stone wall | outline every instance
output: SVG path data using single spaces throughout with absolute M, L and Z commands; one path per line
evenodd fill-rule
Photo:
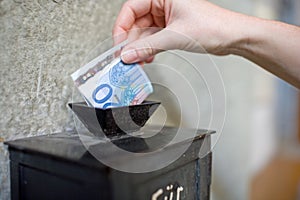
M 0 92 L 1 96 L 0 101 L 0 199 L 9 199 L 9 180 L 8 153 L 2 141 L 37 135 L 46 134 L 73 129 L 72 117 L 66 105 L 72 99 L 73 85 L 70 74 L 78 68 L 90 50 L 97 44 L 110 36 L 114 20 L 122 4 L 123 0 L 88 0 L 25 0 L 0 0 L 0 39 L 1 43 L 0 56 Z

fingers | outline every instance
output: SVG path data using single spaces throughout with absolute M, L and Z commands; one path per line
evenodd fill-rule
M 153 62 L 154 58 L 154 56 L 152 56 L 148 58 L 144 61 L 147 63 L 149 63 Z
M 127 33 L 127 38 L 125 38 L 129 41 L 127 42 L 131 42 L 149 35 L 154 33 L 152 30 L 152 28 L 148 28 L 152 26 L 153 22 L 151 15 L 152 14 L 148 14 L 138 19 L 137 20 L 132 27 Z M 145 28 L 146 26 L 147 28 Z
M 144 16 L 137 19 L 136 20 L 134 23 L 134 26 L 139 27 L 137 28 L 149 27 L 153 25 L 153 18 L 151 14 L 149 13 L 145 15 Z
M 163 51 L 168 50 L 179 48 L 181 45 L 180 35 L 172 31 L 165 29 L 162 30 L 143 39 L 139 39 L 131 43 L 125 47 L 122 51 L 121 56 L 122 60 L 126 63 L 131 63 L 143 61 L 152 61 L 153 59 L 152 57 L 156 54 Z
M 117 44 L 123 41 L 127 38 L 127 34 L 126 32 L 130 30 L 135 23 L 137 19 L 149 13 L 150 13 L 151 7 L 151 0 L 143 0 L 143 2 L 142 2 L 138 0 L 128 0 L 123 6 L 117 18 L 113 31 L 114 39 L 114 43 Z

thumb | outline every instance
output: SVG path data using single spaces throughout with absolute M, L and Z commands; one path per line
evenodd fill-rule
M 178 40 L 176 40 L 178 33 L 165 29 L 162 30 L 144 38 L 140 39 L 137 40 L 125 46 L 121 53 L 121 59 L 126 63 L 132 63 L 144 61 L 148 59 L 158 53 L 167 50 L 175 49 L 179 47 Z

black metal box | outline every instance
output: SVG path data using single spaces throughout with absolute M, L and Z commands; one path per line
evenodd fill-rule
M 198 155 L 200 148 L 205 145 L 210 146 L 210 137 L 211 131 L 203 130 L 197 130 L 196 134 L 187 150 L 175 161 L 169 165 L 163 168 L 152 172 L 142 173 L 131 173 L 119 171 L 104 165 L 92 156 L 87 148 L 83 145 L 79 135 L 74 133 L 62 133 L 44 136 L 40 136 L 5 142 L 9 146 L 11 174 L 11 196 L 13 200 L 19 199 L 34 200 L 38 199 L 42 200 L 53 199 L 78 199 L 139 200 L 153 200 L 157 199 L 164 200 L 194 199 L 199 200 L 208 200 L 210 195 L 211 173 L 211 152 L 200 159 Z M 159 134 L 148 141 L 146 140 L 147 151 L 151 151 L 151 146 L 149 142 L 156 145 L 156 149 L 171 137 L 177 129 L 164 127 Z M 131 149 L 135 152 L 144 152 L 143 148 L 134 148 L 140 144 L 135 142 L 131 143 L 131 139 L 117 138 L 113 143 L 120 146 L 125 149 Z M 188 140 L 185 140 L 168 145 L 170 146 L 162 151 L 174 151 Z M 106 147 L 105 142 L 93 145 L 104 150 Z M 120 162 L 130 162 L 130 160 L 120 159 Z M 119 157 L 112 152 L 109 156 L 114 157 Z M 125 141 L 122 147 L 122 142 L 117 141 Z M 182 132 L 191 131 L 187 129 Z

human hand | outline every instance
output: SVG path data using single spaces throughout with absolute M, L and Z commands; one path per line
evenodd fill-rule
M 224 55 L 228 54 L 227 50 L 231 43 L 232 31 L 234 23 L 231 20 L 235 17 L 236 13 L 221 8 L 204 0 L 190 0 L 186 1 L 178 0 L 129 0 L 123 6 L 116 21 L 113 33 L 116 45 L 127 38 L 130 43 L 122 50 L 122 60 L 127 63 L 145 61 L 151 62 L 154 55 L 164 50 L 179 49 L 193 52 L 204 53 L 209 53 L 219 55 Z
M 225 55 L 232 54 L 241 56 L 255 63 L 279 77 L 300 88 L 300 61 L 299 57 L 300 39 L 300 29 L 299 27 L 275 21 L 266 20 L 230 11 L 217 6 L 205 0 L 128 0 L 122 8 L 116 21 L 113 33 L 116 44 L 128 38 L 129 44 L 122 50 L 121 55 L 123 62 L 130 63 L 144 61 L 151 62 L 154 55 L 164 50 L 179 49 L 193 52 L 204 53 L 208 53 L 216 55 Z M 152 27 L 150 30 L 146 27 Z

